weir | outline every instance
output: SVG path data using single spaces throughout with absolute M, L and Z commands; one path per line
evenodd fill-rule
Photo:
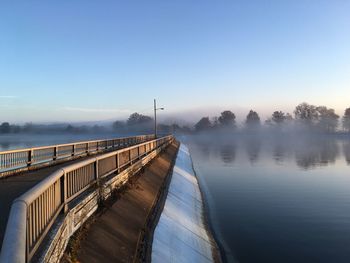
M 204 212 L 204 205 L 201 191 L 195 173 L 193 169 L 191 157 L 188 149 L 185 145 L 181 144 L 173 171 L 168 193 L 166 201 L 158 223 L 154 232 L 152 248 L 152 262 L 156 263 L 171 262 L 199 262 L 203 263 L 220 262 L 220 253 L 215 241 L 210 232 L 208 226 Z

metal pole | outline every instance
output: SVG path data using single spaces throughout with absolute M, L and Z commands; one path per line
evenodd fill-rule
M 156 99 L 154 99 L 154 130 L 155 140 L 157 137 L 157 126 L 156 111 L 157 111 L 156 106 Z

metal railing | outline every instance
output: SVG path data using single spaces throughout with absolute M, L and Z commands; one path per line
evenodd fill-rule
M 6 151 L 0 152 L 0 177 L 9 175 L 18 171 L 22 171 L 39 165 L 49 164 L 56 161 L 61 161 L 70 158 L 78 157 L 98 152 L 118 149 L 139 143 L 154 139 L 154 135 L 143 135 L 139 136 L 130 137 L 101 140 L 85 141 L 73 143 L 30 148 Z
M 117 173 L 138 160 L 140 160 L 158 148 L 163 147 L 172 142 L 173 138 L 171 135 L 105 154 L 67 166 L 53 173 L 34 187 L 14 201 L 11 208 L 4 239 L 0 258 L 0 262 L 16 262 L 20 263 L 29 262 L 46 236 L 52 225 L 59 215 L 68 211 L 68 203 L 82 193 L 92 187 L 98 188 L 102 179 L 114 173 L 118 176 Z

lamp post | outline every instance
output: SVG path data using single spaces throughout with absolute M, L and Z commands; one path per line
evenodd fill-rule
M 156 115 L 157 111 L 158 110 L 164 110 L 164 108 L 163 107 L 159 108 L 157 108 L 156 103 L 156 99 L 154 99 L 154 135 L 156 140 L 157 136 L 157 113 Z

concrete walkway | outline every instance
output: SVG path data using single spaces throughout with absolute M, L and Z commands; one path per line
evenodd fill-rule
M 172 162 L 176 156 L 177 148 L 174 142 L 162 153 L 151 162 L 139 176 L 135 182 L 126 190 L 122 194 L 113 204 L 100 215 L 96 216 L 94 220 L 87 228 L 85 233 L 81 234 L 82 238 L 78 250 L 74 252 L 77 254 L 77 262 L 90 263 L 99 262 L 103 263 L 114 262 L 133 262 L 138 245 L 139 236 L 143 229 L 149 215 L 156 203 L 158 193 L 163 186 L 167 177 L 170 172 Z
M 5 178 L 0 178 L 0 243 L 0 249 L 2 244 L 3 239 L 9 214 L 13 200 L 15 199 L 30 189 L 35 185 L 41 181 L 55 171 L 59 169 L 64 166 L 78 162 L 91 157 L 91 156 L 76 159 L 72 161 L 63 162 L 63 163 L 38 169 L 39 170 L 28 171 L 20 174 L 9 176 Z
M 107 153 L 108 151 L 100 153 L 94 154 L 87 156 L 78 157 L 77 159 L 64 161 L 58 164 L 53 165 L 40 168 L 36 170 L 28 171 L 18 174 L 9 176 L 4 178 L 0 178 L 0 243 L 0 248 L 1 248 L 4 235 L 9 214 L 13 200 L 15 199 L 30 189 L 35 185 L 54 172 L 59 169 L 65 166 Z
M 154 233 L 152 249 L 152 263 L 177 262 L 183 262 L 193 263 L 197 262 L 204 263 L 214 262 L 218 257 L 216 246 L 207 229 L 203 217 L 203 202 L 197 179 L 193 171 L 191 158 L 187 147 L 181 144 L 173 171 L 172 178 L 164 208 Z

